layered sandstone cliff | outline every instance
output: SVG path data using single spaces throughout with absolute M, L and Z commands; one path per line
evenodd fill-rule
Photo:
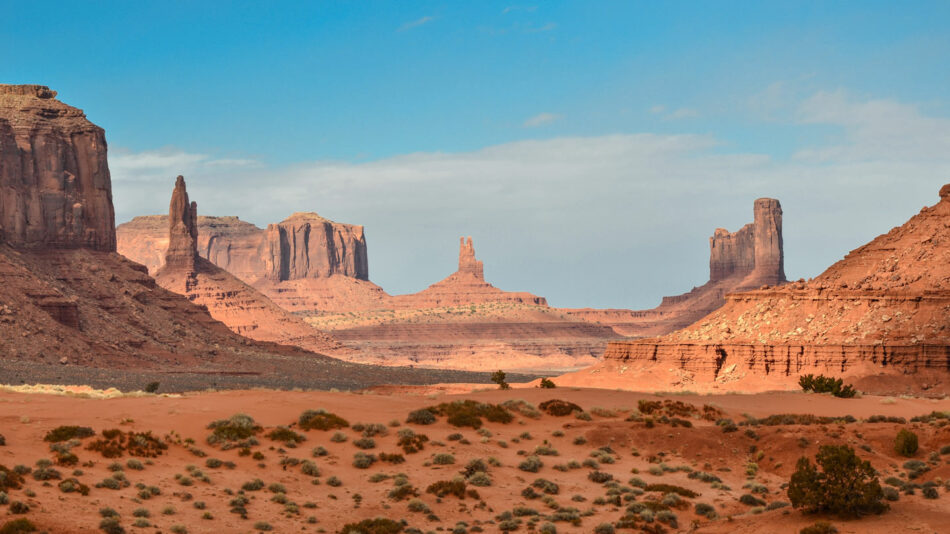
M 919 390 L 950 391 L 950 186 L 943 186 L 940 203 L 925 209 L 901 226 L 855 250 L 814 279 L 779 287 L 729 294 L 725 306 L 689 327 L 659 338 L 611 343 L 606 350 L 604 367 L 591 370 L 619 383 L 635 384 L 646 373 L 666 373 L 666 379 L 650 378 L 659 387 L 681 386 L 687 388 L 726 389 L 795 388 L 801 373 L 821 373 L 843 376 L 872 391 Z M 888 377 L 883 381 L 874 378 L 881 375 Z
M 297 346 L 305 349 L 324 353 L 341 351 L 343 347 L 330 336 L 310 326 L 301 319 L 280 308 L 260 292 L 199 255 L 197 202 L 190 202 L 183 177 L 178 175 L 171 199 L 168 220 L 168 246 L 164 264 L 154 276 L 158 284 L 167 289 L 185 296 L 191 301 L 206 308 L 213 318 L 223 323 L 236 333 L 253 339 Z
M 728 293 L 759 288 L 764 285 L 773 286 L 785 283 L 783 239 L 782 234 L 782 210 L 778 199 L 760 198 L 753 203 L 753 221 L 734 233 L 719 227 L 710 238 L 709 282 L 681 295 L 663 297 L 660 306 L 651 310 L 593 309 L 563 309 L 565 313 L 586 321 L 608 325 L 623 335 L 640 337 L 662 335 L 689 325 L 724 305 Z
M 0 85 L 0 240 L 16 247 L 57 248 L 86 248 L 103 251 L 114 251 L 116 246 L 110 176 L 107 161 L 107 148 L 104 131 L 89 121 L 82 111 L 56 100 L 56 92 L 39 85 Z
M 197 247 L 199 255 L 262 292 L 284 309 L 294 312 L 335 311 L 383 307 L 389 296 L 369 280 L 368 258 L 365 234 L 362 226 L 332 222 L 314 213 L 296 213 L 283 221 L 261 229 L 236 217 L 197 217 Z M 118 252 L 145 265 L 154 273 L 165 263 L 163 252 L 169 245 L 166 216 L 140 216 L 117 227 Z

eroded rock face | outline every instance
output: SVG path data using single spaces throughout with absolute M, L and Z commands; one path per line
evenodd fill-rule
M 66 105 L 56 99 L 56 92 L 39 85 L 0 85 L 0 240 L 17 247 L 49 248 L 87 248 L 102 251 L 115 251 L 116 245 L 110 175 L 107 162 L 107 148 L 104 131 L 87 120 L 82 110 Z
M 313 213 L 296 213 L 283 221 L 261 229 L 236 217 L 196 217 L 198 254 L 252 285 L 264 280 L 277 282 L 281 281 L 325 278 L 338 275 L 368 281 L 368 259 L 365 235 L 362 226 L 336 223 Z M 150 272 L 156 272 L 165 260 L 154 251 L 168 238 L 165 216 L 143 216 L 117 227 L 119 253 L 147 266 Z
M 710 281 L 714 282 L 739 276 L 744 277 L 743 286 L 756 287 L 764 284 L 773 285 L 785 282 L 782 228 L 782 210 L 778 199 L 760 198 L 754 202 L 754 222 L 733 233 L 721 228 L 717 228 L 710 240 Z

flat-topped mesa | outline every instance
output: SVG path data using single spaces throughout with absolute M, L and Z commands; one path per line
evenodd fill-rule
M 190 202 L 183 177 L 178 175 L 171 199 L 169 210 L 169 243 L 165 258 L 165 270 L 170 271 L 192 273 L 196 272 L 196 261 L 198 257 L 197 240 L 198 235 L 197 220 L 197 202 Z
M 90 122 L 82 111 L 56 100 L 56 92 L 42 85 L 0 85 L 0 240 L 14 246 L 34 248 L 85 248 L 110 252 L 116 250 L 116 241 L 110 176 L 107 160 L 107 147 L 104 130 Z
M 458 272 L 470 274 L 479 280 L 484 281 L 484 277 L 483 262 L 476 259 L 472 238 L 468 236 L 467 243 L 464 237 L 460 237 L 460 246 Z
M 368 260 L 363 226 L 339 224 L 324 218 L 315 213 L 296 213 L 279 223 L 268 225 L 266 241 L 267 245 L 264 257 L 268 279 L 278 281 L 313 278 L 324 278 L 334 275 L 341 275 L 368 281 Z
M 785 282 L 782 228 L 782 210 L 778 199 L 760 198 L 754 202 L 754 222 L 745 226 L 735 233 L 731 233 L 719 227 L 710 239 L 710 282 L 716 282 L 734 277 L 743 277 L 740 288 L 756 288 L 762 285 L 777 285 Z

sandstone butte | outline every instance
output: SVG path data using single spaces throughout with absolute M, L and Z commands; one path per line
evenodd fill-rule
M 758 288 L 764 285 L 776 286 L 785 283 L 782 225 L 782 209 L 779 200 L 761 197 L 753 203 L 753 222 L 733 233 L 718 227 L 710 239 L 709 282 L 681 295 L 664 297 L 658 307 L 648 310 L 604 309 L 561 309 L 566 313 L 579 319 L 610 326 L 621 335 L 635 337 L 658 336 L 683 328 L 723 306 L 728 293 Z
M 856 249 L 812 280 L 727 294 L 725 306 L 687 328 L 658 338 L 610 343 L 600 364 L 566 377 L 564 382 L 635 389 L 680 389 L 706 391 L 796 389 L 799 376 L 808 373 L 839 376 L 854 383 L 860 391 L 892 394 L 923 391 L 938 395 L 950 392 L 950 184 L 941 188 L 939 203 L 924 208 L 906 223 Z
M 236 333 L 253 339 L 297 346 L 312 351 L 326 353 L 345 352 L 344 347 L 330 336 L 310 326 L 302 319 L 293 315 L 279 307 L 258 291 L 198 254 L 197 202 L 190 202 L 183 176 L 178 176 L 170 203 L 168 222 L 168 244 L 164 264 L 155 274 L 156 282 L 166 289 L 185 296 L 194 303 L 205 307 L 213 318 L 223 323 Z
M 472 374 L 371 367 L 344 362 L 296 347 L 251 340 L 234 333 L 189 299 L 158 286 L 145 267 L 117 254 L 111 184 L 104 131 L 88 120 L 82 111 L 56 100 L 56 93 L 43 85 L 0 85 L 0 364 L 0 382 L 41 381 L 119 385 L 124 388 L 142 387 L 146 376 L 159 379 L 168 387 L 202 389 L 215 383 L 237 385 L 270 384 L 274 387 L 359 387 L 381 383 L 426 383 L 436 381 L 485 380 Z M 179 235 L 172 252 L 182 252 L 193 236 Z M 181 218 L 192 217 L 191 206 L 182 199 Z
M 383 308 L 390 297 L 378 286 L 369 281 L 367 246 L 363 227 L 331 221 L 313 213 L 295 213 L 283 221 L 261 228 L 232 216 L 197 218 L 197 246 L 199 256 L 209 261 L 262 292 L 281 308 L 296 313 Z M 167 216 L 139 216 L 117 227 L 118 252 L 146 266 L 154 274 L 165 263 L 164 252 L 168 247 Z

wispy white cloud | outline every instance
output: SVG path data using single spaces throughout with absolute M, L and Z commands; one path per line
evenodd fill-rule
M 547 112 L 543 112 L 528 118 L 524 121 L 523 126 L 529 128 L 544 126 L 555 122 L 561 119 L 562 115 Z
M 558 24 L 553 22 L 549 22 L 540 26 L 527 26 L 523 29 L 525 33 L 539 33 L 552 31 L 558 28 Z
M 695 118 L 700 115 L 698 111 L 694 109 L 690 108 L 678 108 L 666 116 L 667 119 L 676 120 L 680 119 Z
M 661 105 L 657 104 L 657 105 L 650 106 L 649 111 L 654 114 L 658 114 L 663 113 L 666 109 L 665 105 Z
M 420 18 L 409 22 L 407 22 L 398 28 L 397 31 L 401 32 L 409 30 L 429 23 L 435 20 L 435 18 L 431 16 L 424 16 Z

